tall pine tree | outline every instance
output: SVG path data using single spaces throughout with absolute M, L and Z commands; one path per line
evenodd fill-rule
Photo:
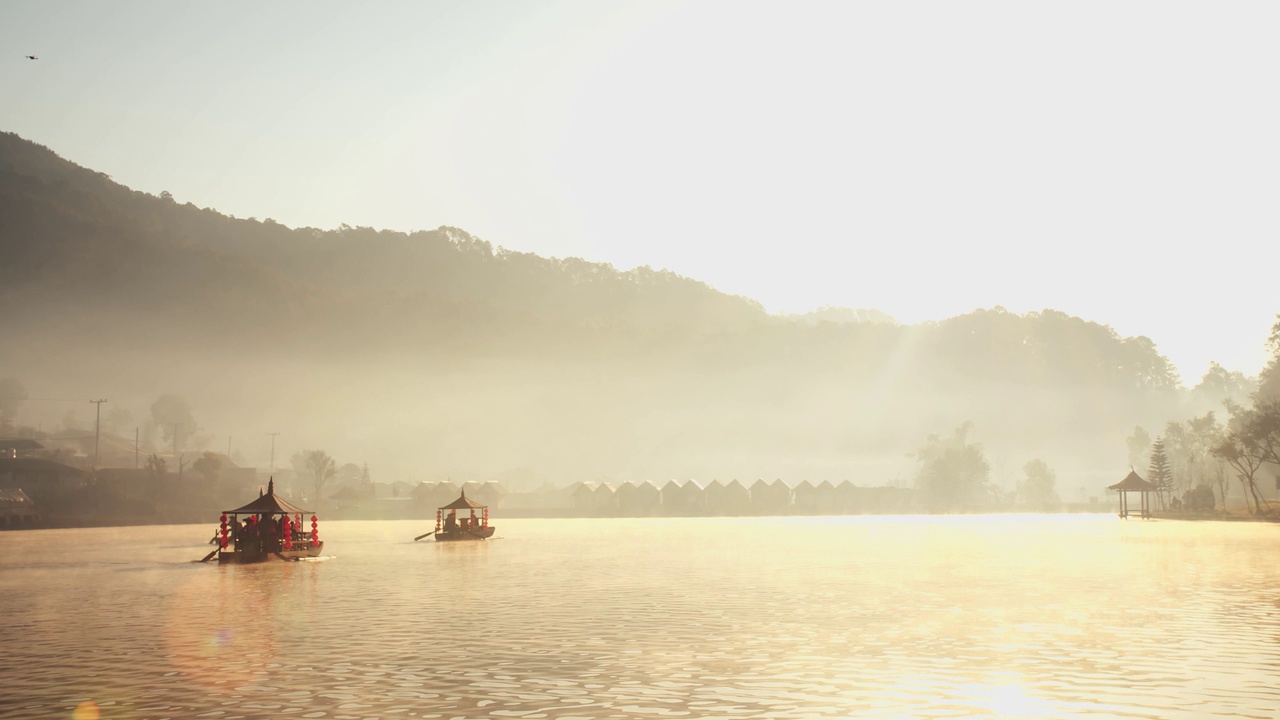
M 1148 475 L 1148 480 L 1156 486 L 1162 510 L 1165 505 L 1164 494 L 1172 490 L 1172 484 L 1173 480 L 1171 467 L 1164 446 L 1164 441 L 1162 437 L 1158 437 L 1152 447 Z

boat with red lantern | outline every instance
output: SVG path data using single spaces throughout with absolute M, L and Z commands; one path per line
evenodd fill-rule
M 437 509 L 436 526 L 433 531 L 416 537 L 415 541 L 434 535 L 436 542 L 467 541 L 485 540 L 494 534 L 496 527 L 489 525 L 488 507 L 467 498 L 463 489 L 459 499 Z M 469 511 L 469 516 L 458 518 L 458 510 Z
M 219 563 L 252 563 L 274 561 L 296 561 L 320 556 L 324 544 L 319 538 L 317 517 L 310 511 L 295 506 L 274 493 L 274 484 L 272 478 L 265 493 L 261 493 L 257 499 L 239 508 L 222 512 L 216 539 L 219 546 L 201 562 L 210 560 L 216 555 Z M 304 525 L 309 515 L 310 529 Z

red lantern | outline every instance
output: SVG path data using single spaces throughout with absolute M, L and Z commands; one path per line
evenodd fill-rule
M 312 527 L 311 536 L 311 546 L 314 548 L 319 546 L 318 531 L 318 519 L 314 514 L 311 518 Z
M 229 545 L 228 535 L 229 531 L 228 526 L 228 518 L 225 513 L 221 515 L 220 522 L 220 538 L 219 543 L 221 548 L 225 549 Z
M 292 545 L 291 534 L 292 536 L 292 531 L 290 518 L 286 515 L 282 520 L 283 547 L 287 550 L 291 549 Z

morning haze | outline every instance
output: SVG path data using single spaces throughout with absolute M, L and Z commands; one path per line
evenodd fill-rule
M 1280 95 L 1274 92 L 1280 6 L 1257 4 L 641 0 L 418 0 L 182 3 L 9 0 L 0 4 L 0 611 L 0 715 L 17 720 L 154 720 L 197 717 L 592 719 L 998 718 L 1187 720 L 1272 717 L 1280 702 L 1280 566 L 1275 561 L 1280 474 L 1280 309 L 1270 271 L 1280 259 Z
M 1018 315 L 997 307 L 907 326 L 878 311 L 829 308 L 805 315 L 771 315 L 749 298 L 727 295 L 694 279 L 646 266 L 623 272 L 607 264 L 505 250 L 455 227 L 405 234 L 370 228 L 289 228 L 270 219 L 238 219 L 171 198 L 133 191 L 13 134 L 0 135 L 5 223 L 3 272 L 8 306 L 22 310 L 5 314 L 4 374 L 19 383 L 5 422 L 50 439 L 59 432 L 82 441 L 98 420 L 78 397 L 107 398 L 107 433 L 120 439 L 112 463 L 128 465 L 136 433 L 144 456 L 232 449 L 244 464 L 268 467 L 268 432 L 278 431 L 277 467 L 299 450 L 323 448 L 341 463 L 370 464 L 382 481 L 503 480 L 527 488 L 546 483 L 782 478 L 788 482 L 913 486 L 929 435 L 950 436 L 967 423 L 968 442 L 981 442 L 992 469 L 990 503 L 1014 491 L 1026 463 L 1039 459 L 1056 473 L 1062 500 L 1099 497 L 1131 462 L 1127 442 L 1138 425 L 1151 430 L 1247 400 L 1253 381 L 1219 368 L 1188 387 L 1153 343 L 1051 309 Z M 188 407 L 171 420 L 151 407 L 164 395 L 177 395 Z M 181 421 L 179 448 L 166 424 Z

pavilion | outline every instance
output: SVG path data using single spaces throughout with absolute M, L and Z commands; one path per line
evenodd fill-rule
M 1120 497 L 1119 517 L 1126 520 L 1131 513 L 1127 499 L 1127 492 L 1141 492 L 1140 511 L 1140 517 L 1147 519 L 1152 518 L 1152 513 L 1148 494 L 1157 490 L 1155 485 L 1143 479 L 1131 467 L 1131 472 L 1120 482 L 1107 488 L 1118 492 Z

